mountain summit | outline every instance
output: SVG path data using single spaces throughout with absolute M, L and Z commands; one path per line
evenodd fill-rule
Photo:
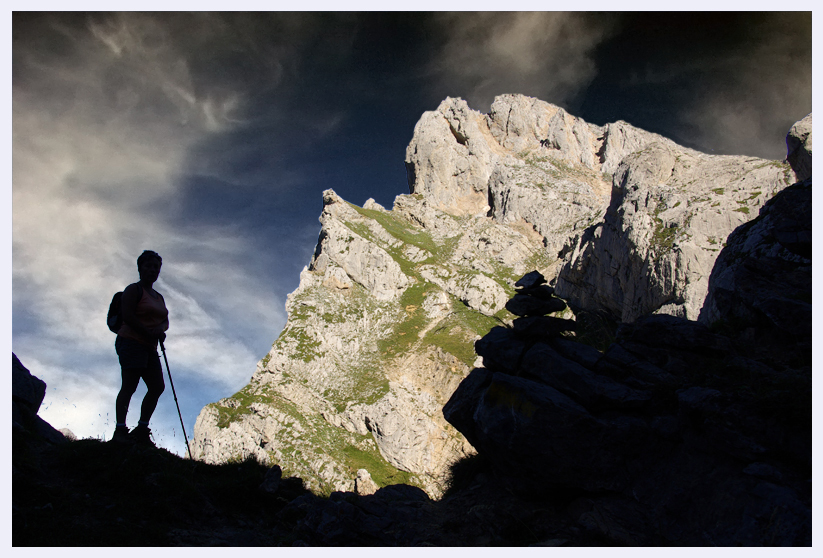
M 463 379 L 482 362 L 473 346 L 496 326 L 510 327 L 515 316 L 507 308 L 516 280 L 536 269 L 566 303 L 552 311 L 555 317 L 578 320 L 577 337 L 597 345 L 599 335 L 586 316 L 627 323 L 653 313 L 697 319 L 708 291 L 710 271 L 730 232 L 755 217 L 769 198 L 798 179 L 790 162 L 703 154 L 623 122 L 594 126 L 554 105 L 518 94 L 497 97 L 487 116 L 473 110 L 461 99 L 448 98 L 418 121 L 405 156 L 410 194 L 397 196 L 391 211 L 370 200 L 358 208 L 328 189 L 323 195 L 322 225 L 316 250 L 286 303 L 288 322 L 269 353 L 261 360 L 249 384 L 234 395 L 204 407 L 196 421 L 193 446 L 195 458 L 217 464 L 252 456 L 264 463 L 275 463 L 319 492 L 356 491 L 362 494 L 396 482 L 418 485 L 435 498 L 443 493 L 452 463 L 475 454 L 475 449 L 443 416 L 442 409 Z M 796 141 L 811 150 L 810 126 L 807 137 Z

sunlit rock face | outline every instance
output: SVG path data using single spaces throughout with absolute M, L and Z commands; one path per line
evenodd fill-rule
M 794 181 L 794 174 L 787 163 L 746 157 L 712 156 L 685 149 L 667 141 L 655 141 L 624 157 L 613 176 L 611 201 L 602 221 L 588 228 L 570 244 L 568 257 L 557 279 L 557 292 L 576 306 L 589 309 L 605 309 L 626 323 L 650 313 L 670 314 L 693 320 L 699 315 L 708 291 L 708 276 L 730 232 L 755 217 L 766 201 Z
M 458 385 L 480 361 L 473 343 L 515 317 L 505 306 L 514 294 L 514 282 L 528 272 L 537 269 L 570 305 L 556 304 L 555 316 L 573 319 L 572 309 L 595 309 L 627 322 L 651 311 L 693 317 L 701 308 L 713 262 L 731 230 L 755 216 L 765 200 L 784 187 L 793 171 L 786 163 L 742 157 L 714 157 L 685 149 L 666 139 L 623 122 L 594 126 L 549 103 L 519 95 L 498 96 L 487 115 L 471 110 L 463 100 L 449 98 L 420 118 L 405 156 L 411 194 L 398 196 L 389 211 L 370 199 L 361 208 L 326 190 L 318 244 L 287 303 L 288 323 L 244 389 L 203 409 L 195 426 L 193 450 L 197 458 L 216 463 L 249 456 L 280 465 L 285 473 L 300 476 L 316 491 L 352 490 L 363 469 L 378 487 L 399 482 L 415 483 L 434 497 L 442 493 L 451 463 L 476 451 L 466 438 L 443 418 L 442 409 Z
M 472 446 L 442 418 L 442 407 L 476 362 L 473 342 L 510 316 L 504 307 L 516 278 L 535 266 L 544 269 L 551 265 L 539 236 L 498 223 L 484 216 L 456 215 L 444 212 L 419 195 L 399 196 L 390 212 L 371 203 L 367 209 L 354 206 L 330 190 L 325 192 L 319 240 L 311 262 L 302 272 L 298 288 L 287 298 L 288 323 L 248 384 L 240 393 L 203 408 L 195 427 L 194 456 L 214 464 L 251 455 L 262 461 L 279 464 L 287 473 L 298 475 L 317 491 L 354 490 L 358 471 L 364 470 L 378 486 L 400 482 L 416 483 L 433 496 L 441 495 L 451 463 L 474 453 Z

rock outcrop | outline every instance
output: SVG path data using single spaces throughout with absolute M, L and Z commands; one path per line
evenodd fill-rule
M 354 490 L 358 476 L 365 483 L 363 469 L 379 487 L 395 482 L 414 482 L 433 495 L 441 494 L 451 463 L 475 451 L 442 417 L 441 408 L 477 360 L 471 344 L 510 314 L 504 309 L 514 278 L 536 264 L 545 270 L 550 264 L 537 237 L 482 217 L 452 215 L 441 211 L 420 195 L 399 196 L 391 212 L 370 202 L 360 209 L 330 191 L 325 192 L 319 239 L 311 264 L 301 274 L 300 286 L 287 299 L 288 323 L 245 390 L 205 408 L 196 421 L 193 446 L 194 457 L 213 463 L 252 456 L 265 463 L 275 462 L 319 491 Z
M 32 375 L 13 352 L 12 357 L 12 426 L 14 432 L 34 437 L 49 443 L 63 443 L 67 441 L 66 436 L 41 418 L 37 414 L 45 396 L 47 386 L 42 380 Z
M 793 174 L 788 164 L 745 157 L 713 156 L 678 147 L 670 142 L 653 142 L 625 157 L 617 168 L 613 178 L 611 202 L 602 222 L 591 226 L 566 248 L 569 256 L 558 276 L 556 286 L 558 294 L 577 307 L 593 310 L 605 309 L 625 323 L 652 312 L 675 315 L 693 320 L 697 318 L 708 291 L 708 276 L 729 234 L 737 227 L 753 218 L 768 199 L 792 182 Z
M 811 113 L 804 118 L 793 125 L 786 139 L 788 153 L 787 160 L 791 166 L 795 174 L 797 181 L 802 181 L 811 177 L 812 163 L 812 115 Z
M 444 408 L 444 415 L 493 466 L 498 478 L 523 497 L 570 501 L 564 512 L 577 519 L 579 526 L 616 544 L 700 546 L 811 545 L 811 460 L 811 180 L 781 191 L 763 207 L 758 218 L 733 232 L 713 271 L 703 319 L 715 328 L 667 314 L 646 316 L 619 327 L 616 341 L 602 353 L 561 334 L 572 327 L 538 327 L 540 316 L 518 317 L 511 328 L 496 328 L 476 344 L 486 366 L 472 371 Z
M 711 274 L 709 294 L 699 320 L 734 337 L 736 344 L 748 354 L 766 362 L 773 368 L 783 369 L 812 368 L 812 195 L 811 178 L 781 191 L 762 208 L 758 218 L 742 226 L 731 235 Z

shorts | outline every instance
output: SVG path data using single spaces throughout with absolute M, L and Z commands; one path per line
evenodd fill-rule
M 129 338 L 122 337 L 118 335 L 115 342 L 115 346 L 119 359 L 120 364 L 122 369 L 143 369 L 160 371 L 162 376 L 162 369 L 159 356 L 156 349 Z

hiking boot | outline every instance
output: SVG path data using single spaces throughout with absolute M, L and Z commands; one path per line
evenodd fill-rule
M 129 429 L 125 426 L 117 426 L 112 436 L 111 441 L 119 443 L 131 443 L 132 441 L 129 434 Z
M 152 440 L 152 436 L 151 431 L 148 426 L 138 425 L 129 434 L 130 439 L 139 444 L 144 445 L 148 445 L 154 447 L 156 447 Z

